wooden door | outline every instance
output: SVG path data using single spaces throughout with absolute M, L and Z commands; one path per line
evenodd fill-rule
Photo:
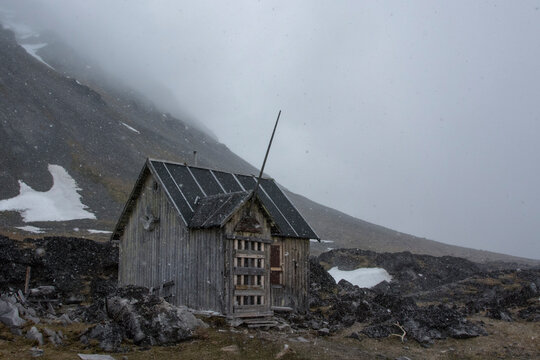
M 233 257 L 233 310 L 235 314 L 244 314 L 247 316 L 256 316 L 269 311 L 268 286 L 268 264 L 266 263 L 268 250 L 267 240 L 261 239 L 254 237 L 247 237 L 239 238 L 234 238 Z
M 283 305 L 283 277 L 282 254 L 282 247 L 279 245 L 271 245 L 270 260 L 270 265 L 271 301 L 271 306 L 282 307 Z

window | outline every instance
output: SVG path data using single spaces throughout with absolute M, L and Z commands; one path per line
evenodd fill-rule
M 270 262 L 271 269 L 270 278 L 270 283 L 273 285 L 282 285 L 282 279 L 281 256 L 281 249 L 280 245 L 271 245 Z

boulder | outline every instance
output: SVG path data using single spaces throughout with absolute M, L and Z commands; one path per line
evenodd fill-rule
M 171 305 L 162 298 L 149 294 L 148 288 L 133 286 L 129 286 L 116 290 L 107 296 L 100 306 L 93 305 L 86 310 L 92 314 L 84 314 L 82 318 L 89 318 L 100 319 L 100 325 L 96 326 L 86 333 L 81 340 L 89 338 L 99 340 L 102 348 L 108 351 L 116 350 L 123 339 L 129 339 L 138 345 L 162 345 L 173 344 L 191 338 L 196 327 L 208 327 L 205 323 L 195 317 L 186 307 Z
M 41 346 L 44 344 L 43 336 L 35 326 L 33 326 L 27 333 L 25 338 L 35 341 Z
M 44 350 L 36 347 L 31 347 L 29 351 L 31 357 L 39 357 L 43 355 L 44 354 Z
M 56 288 L 53 286 L 46 285 L 42 286 L 38 286 L 40 287 L 30 289 L 29 294 L 29 296 L 34 297 L 50 297 L 55 295 L 56 293 Z
M 318 330 L 318 335 L 321 336 L 329 336 L 330 334 L 330 330 L 327 328 L 322 328 Z
M 58 333 L 53 330 L 46 328 L 43 329 L 43 330 L 46 335 L 47 335 L 49 342 L 56 346 L 64 344 L 63 343 L 63 335 L 61 331 L 58 332 Z
M 99 346 L 103 351 L 111 352 L 119 350 L 119 348 L 123 340 L 125 332 L 120 325 L 111 322 L 107 322 L 102 324 L 99 324 L 92 328 L 83 335 L 80 340 L 82 343 L 87 344 L 88 342 L 88 338 L 94 339 L 99 341 Z
M 25 324 L 25 320 L 19 316 L 19 311 L 16 305 L 6 300 L 0 300 L 0 322 L 10 327 L 20 327 Z

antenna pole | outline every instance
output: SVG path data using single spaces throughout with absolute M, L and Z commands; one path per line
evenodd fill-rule
M 253 195 L 252 199 L 254 199 L 259 187 L 260 183 L 264 170 L 265 166 L 269 153 L 272 143 L 281 114 L 281 110 L 279 110 L 279 111 L 275 125 L 273 130 L 267 150 L 264 159 L 261 170 L 260 171 L 255 188 L 253 191 Z

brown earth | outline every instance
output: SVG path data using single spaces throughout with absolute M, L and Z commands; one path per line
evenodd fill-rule
M 437 342 L 428 349 L 413 341 L 402 342 L 398 337 L 375 339 L 363 337 L 359 340 L 346 337 L 351 330 L 360 329 L 363 324 L 356 324 L 351 328 L 329 337 L 320 337 L 310 332 L 289 334 L 276 331 L 240 330 L 213 327 L 199 332 L 195 338 L 173 346 L 155 346 L 147 349 L 129 345 L 133 351 L 126 353 L 111 353 L 112 358 L 119 359 L 125 357 L 130 360 L 147 359 L 273 359 L 288 345 L 290 349 L 281 359 L 394 359 L 404 356 L 413 359 L 530 359 L 540 358 L 540 323 L 517 321 L 512 323 L 480 317 L 471 319 L 483 321 L 490 335 L 466 340 L 449 339 Z M 46 326 L 55 330 L 62 330 L 68 337 L 65 345 L 56 347 L 50 344 L 43 345 L 44 354 L 40 359 L 77 359 L 76 353 L 104 353 L 95 345 L 84 346 L 78 340 L 78 336 L 85 331 L 89 324 L 74 324 L 65 326 L 37 325 L 38 328 Z M 36 345 L 24 338 L 13 336 L 4 325 L 0 325 L 0 359 L 32 359 L 29 349 Z M 309 342 L 299 342 L 298 337 L 302 337 Z M 235 352 L 234 345 L 238 348 Z

